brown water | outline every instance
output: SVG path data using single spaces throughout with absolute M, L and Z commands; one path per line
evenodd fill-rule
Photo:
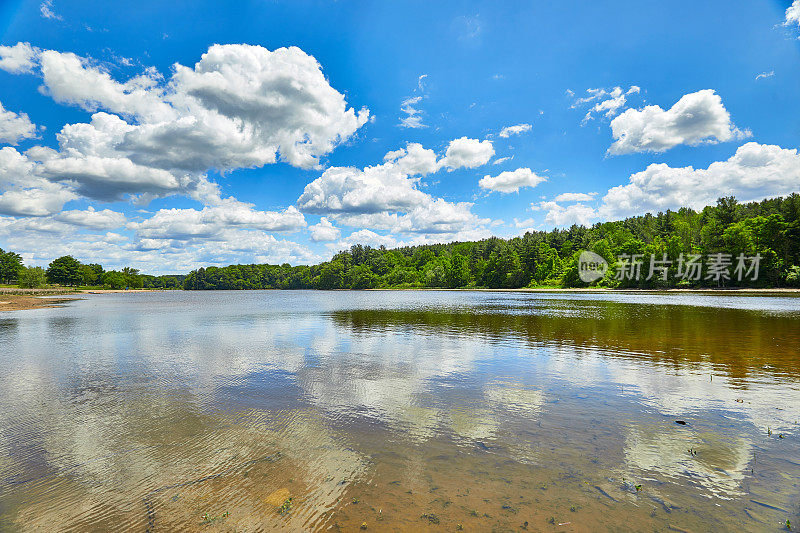
M 62 308 L 6 313 L 0 320 L 0 531 L 251 531 L 288 530 L 395 531 L 603 531 L 765 531 L 800 527 L 800 298 L 677 294 L 536 294 L 468 292 L 253 292 L 96 294 Z

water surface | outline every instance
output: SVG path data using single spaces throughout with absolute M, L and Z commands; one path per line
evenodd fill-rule
M 317 530 L 412 530 L 533 531 L 775 530 L 800 521 L 800 298 L 682 294 L 567 293 L 254 291 L 250 292 L 177 292 L 92 295 L 64 307 L 0 314 L 0 530 L 19 531 L 222 531 Z

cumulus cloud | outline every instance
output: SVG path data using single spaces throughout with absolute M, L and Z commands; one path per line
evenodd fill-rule
M 597 88 L 587 90 L 587 96 L 576 99 L 571 107 L 574 108 L 581 107 L 590 103 L 594 104 L 589 109 L 583 120 L 584 123 L 594 118 L 601 115 L 609 119 L 614 116 L 627 104 L 627 99 L 630 95 L 640 93 L 641 89 L 635 85 L 631 85 L 626 91 L 618 86 L 611 89 Z M 568 90 L 567 95 L 574 96 L 573 92 Z
M 321 257 L 300 244 L 273 236 L 260 231 L 232 228 L 223 231 L 212 239 L 179 240 L 138 238 L 132 241 L 127 236 L 113 232 L 95 232 L 88 228 L 60 221 L 53 217 L 33 218 L 17 218 L 0 216 L 0 239 L 8 248 L 21 251 L 26 265 L 46 266 L 54 257 L 70 254 L 84 262 L 99 262 L 108 268 L 131 266 L 152 274 L 173 273 L 184 273 L 201 266 L 222 266 L 235 263 L 277 263 L 308 264 L 320 261 Z
M 36 127 L 30 120 L 26 113 L 17 113 L 5 109 L 0 102 L 0 143 L 4 143 L 16 145 L 22 140 L 36 137 Z
M 0 46 L 0 69 L 13 74 L 19 74 L 31 72 L 37 66 L 37 57 L 39 50 L 33 47 L 28 43 L 21 42 L 13 46 Z
M 417 175 L 424 175 L 435 172 L 439 167 L 436 154 L 433 150 L 425 149 L 420 143 L 408 143 L 405 148 L 389 152 L 384 156 L 384 161 L 394 163 L 402 173 L 410 176 Z
M 507 138 L 513 135 L 518 135 L 529 131 L 533 128 L 530 124 L 524 123 L 505 127 L 500 131 L 499 136 L 503 138 Z
M 298 205 L 301 211 L 318 214 L 365 214 L 385 212 L 408 211 L 429 201 L 431 197 L 417 188 L 419 177 L 435 172 L 444 166 L 451 170 L 463 167 L 471 168 L 488 162 L 494 152 L 490 141 L 480 141 L 464 137 L 451 141 L 443 158 L 437 160 L 435 152 L 424 148 L 419 143 L 408 143 L 405 148 L 387 153 L 382 164 L 359 169 L 352 167 L 333 167 L 326 169 L 320 177 L 308 184 L 298 200 Z
M 63 211 L 52 217 L 56 220 L 77 226 L 99 230 L 109 230 L 121 227 L 125 225 L 127 221 L 124 214 L 109 209 L 97 210 L 91 206 L 84 210 L 73 210 Z
M 20 216 L 47 216 L 60 210 L 65 203 L 78 197 L 72 189 L 62 184 L 52 182 L 44 178 L 37 171 L 37 165 L 24 154 L 11 147 L 0 148 L 0 208 L 0 214 Z
M 481 141 L 465 137 L 461 137 L 450 142 L 446 151 L 445 156 L 440 162 L 440 166 L 448 168 L 450 170 L 461 168 L 475 168 L 487 163 L 495 153 L 491 140 L 485 140 Z
M 561 226 L 577 223 L 587 224 L 599 220 L 618 220 L 626 217 L 678 209 L 684 206 L 699 210 L 708 205 L 713 205 L 721 195 L 735 195 L 740 202 L 758 201 L 768 197 L 785 195 L 800 191 L 800 156 L 797 149 L 785 149 L 775 145 L 766 145 L 750 142 L 738 148 L 735 154 L 727 160 L 711 163 L 707 169 L 688 167 L 671 167 L 665 164 L 652 164 L 642 171 L 631 175 L 627 184 L 614 187 L 608 190 L 597 209 L 581 203 L 574 204 L 566 207 L 554 202 L 543 202 L 533 205 L 534 209 L 547 211 L 545 222 Z
M 557 203 L 558 202 L 542 202 L 535 204 L 531 204 L 531 209 L 535 211 L 541 210 L 546 211 L 544 222 L 545 226 L 553 227 L 551 226 L 563 227 L 575 224 L 588 226 L 597 215 L 594 209 L 584 204 L 579 203 L 567 206 L 563 206 Z
M 392 235 L 382 235 L 368 229 L 363 229 L 352 232 L 348 237 L 328 246 L 332 249 L 345 249 L 357 244 L 366 245 L 373 247 L 385 246 L 391 248 L 398 246 L 398 241 Z
M 70 54 L 49 50 L 41 51 L 23 43 L 0 50 L 7 71 L 22 72 L 39 64 L 44 92 L 56 101 L 77 106 L 94 113 L 89 123 L 66 124 L 58 134 L 59 150 L 39 147 L 26 152 L 42 177 L 72 187 L 77 194 L 104 201 L 130 198 L 140 201 L 173 194 L 183 194 L 210 204 L 219 201 L 216 185 L 209 182 L 205 174 L 213 168 L 221 172 L 267 165 L 280 160 L 301 168 L 317 166 L 319 158 L 356 132 L 368 119 L 369 111 L 348 109 L 343 95 L 329 85 L 317 61 L 295 46 L 271 51 L 256 45 L 213 45 L 192 68 L 177 64 L 169 81 L 153 69 L 121 83 L 93 61 Z
M 629 109 L 618 116 L 611 121 L 612 136 L 615 140 L 607 152 L 616 155 L 637 152 L 663 152 L 680 144 L 695 145 L 703 143 L 716 143 L 739 139 L 751 135 L 746 131 L 741 131 L 734 126 L 720 96 L 709 88 L 685 95 L 667 111 L 656 105 L 647 106 L 640 110 Z
M 315 242 L 320 242 L 333 241 L 339 238 L 340 232 L 339 228 L 335 227 L 331 221 L 326 217 L 322 217 L 319 223 L 315 225 L 309 226 L 311 240 Z
M 218 205 L 205 207 L 201 209 L 161 209 L 152 216 L 140 222 L 133 222 L 128 225 L 129 229 L 136 231 L 137 237 L 145 239 L 189 240 L 198 238 L 212 239 L 224 236 L 224 231 L 232 229 L 254 229 L 273 232 L 289 232 L 296 231 L 306 226 L 305 218 L 293 205 L 281 212 L 255 210 L 252 205 L 228 198 Z
M 533 187 L 546 180 L 546 177 L 540 176 L 536 174 L 529 168 L 522 167 L 512 171 L 505 171 L 494 177 L 487 175 L 480 179 L 479 183 L 480 187 L 492 191 L 504 193 L 518 192 L 520 188 L 527 187 Z
M 800 156 L 796 149 L 784 149 L 775 145 L 766 145 L 750 142 L 741 146 L 732 157 L 725 161 L 714 162 L 706 169 L 695 169 L 691 166 L 676 168 L 663 164 L 652 164 L 643 171 L 633 174 L 628 184 L 614 187 L 604 196 L 600 214 L 605 218 L 621 217 L 688 206 L 697 209 L 713 204 L 720 195 L 734 195 L 742 202 L 761 200 L 767 197 L 783 195 L 800 190 Z
M 454 203 L 435 198 L 419 189 L 419 182 L 422 177 L 445 167 L 451 169 L 488 162 L 493 152 L 491 142 L 462 138 L 466 143 L 451 143 L 444 156 L 437 160 L 436 153 L 416 143 L 408 143 L 405 148 L 387 153 L 383 164 L 366 167 L 362 169 L 351 167 L 332 167 L 325 170 L 321 176 L 307 185 L 297 204 L 302 212 L 326 215 L 340 223 L 350 226 L 389 230 L 400 233 L 429 234 L 456 233 L 469 226 L 477 227 L 488 222 L 471 213 L 472 204 L 465 202 Z
M 785 16 L 785 26 L 800 26 L 800 0 L 794 0 L 790 6 L 786 9 Z
M 561 193 L 555 197 L 554 201 L 559 202 L 580 202 L 589 201 L 593 200 L 597 193 L 593 192 L 589 193 L 581 193 L 570 192 L 566 193 Z
M 391 161 L 381 165 L 369 166 L 362 169 L 351 167 L 332 167 L 325 170 L 321 176 L 307 185 L 298 201 L 298 207 L 305 212 L 317 214 L 346 213 L 375 213 L 385 211 L 404 211 L 410 209 L 424 201 L 427 195 L 418 189 L 416 185 L 417 180 L 412 178 L 402 170 L 397 161 Z
M 38 186 L 8 190 L 0 194 L 0 214 L 22 216 L 45 216 L 59 211 L 65 203 L 78 197 L 74 193 L 62 187 L 49 183 L 43 183 Z
M 128 117 L 132 117 L 144 122 L 174 119 L 177 115 L 169 103 L 164 100 L 164 91 L 158 84 L 158 74 L 152 71 L 122 83 L 116 81 L 100 66 L 93 65 L 91 61 L 80 57 L 72 53 L 66 53 L 50 50 L 39 51 L 38 57 L 43 83 L 42 90 L 57 102 L 74 105 L 91 112 L 101 109 Z

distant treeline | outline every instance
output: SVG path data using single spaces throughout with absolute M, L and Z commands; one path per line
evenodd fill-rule
M 697 212 L 689 208 L 595 224 L 590 228 L 574 225 L 568 229 L 527 233 L 523 236 L 506 240 L 495 237 L 480 241 L 406 247 L 390 249 L 356 245 L 335 255 L 331 261 L 312 266 L 268 265 L 237 265 L 201 268 L 187 275 L 182 286 L 188 290 L 229 289 L 357 289 L 380 288 L 515 288 L 545 286 L 577 287 L 587 285 L 579 276 L 579 257 L 582 250 L 593 251 L 605 259 L 610 266 L 604 276 L 590 285 L 613 288 L 732 287 L 740 286 L 761 287 L 800 286 L 800 194 L 739 205 L 734 197 L 719 198 L 717 204 Z M 752 258 L 758 256 L 758 278 L 753 271 L 736 273 L 737 257 Z M 619 275 L 625 266 L 619 259 L 632 263 L 641 258 L 641 276 Z M 703 269 L 696 278 L 683 275 L 693 255 Z M 721 263 L 730 262 L 726 275 L 709 275 L 711 262 Z M 661 267 L 654 272 L 649 270 L 652 257 Z M 753 267 L 751 259 L 746 266 Z
M 100 264 L 83 264 L 71 256 L 63 256 L 52 261 L 46 269 L 39 267 L 25 267 L 19 254 L 0 250 L 0 282 L 8 284 L 15 283 L 22 288 L 43 288 L 49 284 L 54 285 L 78 287 L 100 287 L 114 289 L 137 288 L 181 289 L 186 275 L 170 275 L 156 276 L 140 274 L 139 270 L 128 267 L 117 270 L 106 271 Z
M 800 194 L 740 205 L 733 197 L 720 198 L 717 203 L 698 212 L 688 208 L 596 224 L 589 228 L 577 225 L 547 232 L 532 232 L 508 240 L 495 237 L 479 241 L 405 247 L 390 249 L 356 245 L 335 255 L 330 261 L 311 266 L 269 265 L 240 265 L 201 268 L 186 275 L 148 276 L 133 268 L 105 271 L 100 264 L 83 264 L 69 255 L 56 259 L 46 268 L 24 267 L 20 255 L 0 250 L 0 283 L 17 283 L 23 287 L 41 287 L 48 283 L 71 286 L 101 286 L 111 288 L 183 288 L 189 290 L 430 288 L 515 288 L 544 286 L 563 287 L 597 286 L 615 288 L 800 287 Z M 604 276 L 588 285 L 580 277 L 579 256 L 583 250 L 593 251 L 609 263 Z M 737 257 L 759 258 L 757 278 L 749 260 L 746 271 L 737 272 Z M 692 257 L 703 267 L 697 276 L 685 276 Z M 641 264 L 634 277 L 631 267 L 637 258 Z M 727 266 L 725 275 L 719 275 L 719 265 Z M 651 260 L 659 266 L 655 271 L 650 268 Z

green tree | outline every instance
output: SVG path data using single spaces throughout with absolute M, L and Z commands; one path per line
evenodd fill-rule
M 105 272 L 102 279 L 103 285 L 109 288 L 114 289 L 121 289 L 126 287 L 126 282 L 125 275 L 120 272 L 114 270 Z
M 22 259 L 20 255 L 13 252 L 5 252 L 0 248 L 0 281 L 6 283 L 10 283 L 18 278 L 19 274 L 23 267 Z
M 40 267 L 32 267 L 28 268 L 24 268 L 20 271 L 18 281 L 20 288 L 43 288 L 46 284 L 46 277 L 45 270 Z
M 51 283 L 63 285 L 78 285 L 82 279 L 79 271 L 80 263 L 70 255 L 59 258 L 50 263 L 46 272 L 47 280 Z
M 332 261 L 324 265 L 320 273 L 318 285 L 319 288 L 329 290 L 346 288 L 347 284 L 345 267 L 340 261 Z
M 357 290 L 374 288 L 378 286 L 380 279 L 366 264 L 361 264 L 352 268 L 350 272 L 350 276 L 352 280 L 351 284 L 351 288 Z
M 98 280 L 98 276 L 96 272 L 90 265 L 80 264 L 79 267 L 79 272 L 81 279 L 82 285 L 86 286 L 90 286 L 95 284 Z
M 449 264 L 446 274 L 446 283 L 449 288 L 459 288 L 468 285 L 470 281 L 470 275 L 468 261 L 466 257 L 456 252 L 451 258 Z

